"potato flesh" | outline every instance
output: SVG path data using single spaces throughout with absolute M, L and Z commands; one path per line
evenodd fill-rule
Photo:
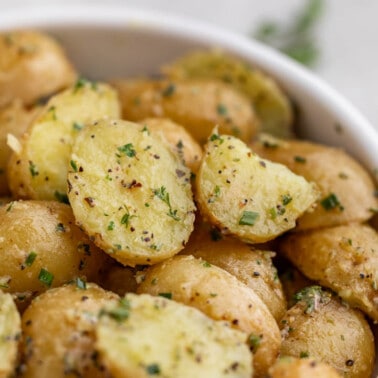
M 224 136 L 214 133 L 210 138 L 205 149 L 205 155 L 197 176 L 196 185 L 198 196 L 198 204 L 203 216 L 216 225 L 225 233 L 231 233 L 250 243 L 259 243 L 271 240 L 289 229 L 295 227 L 296 219 L 312 206 L 317 198 L 317 192 L 313 184 L 307 182 L 304 178 L 293 173 L 283 165 L 264 160 L 250 150 L 242 141 L 230 136 Z
M 67 169 L 73 141 L 85 125 L 87 123 L 103 117 L 118 117 L 120 113 L 119 103 L 115 91 L 105 84 L 78 81 L 73 87 L 52 97 L 45 107 L 31 125 L 27 133 L 21 141 L 22 148 L 21 152 L 14 152 L 10 162 L 9 173 L 11 191 L 15 197 L 37 199 L 58 199 L 67 194 Z
M 155 263 L 178 253 L 185 245 L 193 228 L 195 207 L 193 202 L 190 181 L 190 172 L 172 152 L 168 144 L 139 125 L 124 121 L 103 121 L 88 127 L 81 132 L 76 141 L 71 159 L 77 167 L 77 172 L 70 170 L 68 177 L 70 185 L 69 198 L 77 221 L 102 249 L 124 265 L 149 264 Z
M 105 364 L 115 378 L 134 377 L 148 377 L 154 374 L 168 378 L 180 378 L 205 376 L 210 378 L 227 377 L 250 378 L 252 374 L 252 356 L 245 344 L 246 335 L 241 332 L 229 328 L 225 322 L 215 322 L 197 310 L 164 298 L 147 295 L 140 295 L 128 294 L 125 298 L 128 304 L 128 316 L 118 321 L 106 316 L 101 317 L 96 329 L 97 340 L 96 347 Z
M 11 376 L 15 369 L 16 357 L 17 357 L 18 341 L 21 335 L 21 323 L 19 314 L 16 306 L 12 299 L 11 295 L 4 293 L 0 289 L 0 376 L 5 378 Z

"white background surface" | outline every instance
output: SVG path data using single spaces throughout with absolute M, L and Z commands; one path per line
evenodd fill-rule
M 325 11 L 317 29 L 317 36 L 321 51 L 321 58 L 319 64 L 313 70 L 352 102 L 378 130 L 378 24 L 376 20 L 378 15 L 378 0 L 325 0 Z M 132 7 L 152 9 L 174 13 L 208 22 L 242 34 L 250 34 L 262 20 L 271 19 L 281 22 L 288 22 L 306 0 L 154 0 L 80 0 L 89 3 L 109 3 L 110 1 Z M 16 8 L 23 13 L 23 5 L 65 3 L 78 3 L 73 0 L 0 0 L 0 10 L 6 8 Z

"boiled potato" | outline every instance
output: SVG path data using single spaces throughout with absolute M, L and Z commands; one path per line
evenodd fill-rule
M 201 147 L 194 139 L 184 127 L 166 118 L 149 118 L 141 121 L 140 123 L 146 126 L 152 133 L 161 133 L 172 147 L 173 150 L 181 157 L 184 162 L 191 170 L 193 172 L 197 171 L 203 154 Z
M 8 173 L 9 185 L 13 196 L 17 198 L 67 201 L 67 170 L 70 160 L 71 147 L 74 140 L 86 123 L 104 117 L 118 117 L 120 112 L 118 99 L 115 91 L 107 85 L 80 79 L 72 87 L 53 96 L 32 123 L 23 138 L 19 141 L 15 140 L 11 145 L 14 151 L 8 166 Z
M 24 106 L 20 100 L 14 100 L 12 103 L 0 110 L 0 196 L 7 195 L 9 194 L 9 190 L 6 175 L 7 164 L 11 154 L 11 150 L 7 144 L 8 137 L 6 136 L 10 133 L 17 138 L 21 137 L 32 120 L 36 115 L 40 108 L 39 105 L 29 109 Z
M 268 378 L 341 378 L 337 371 L 332 367 L 322 362 L 317 361 L 314 359 L 309 358 L 305 358 L 283 357 L 278 360 L 269 370 Z
M 19 313 L 11 295 L 5 293 L 0 290 L 0 378 L 12 377 L 15 370 L 16 360 L 17 358 L 18 342 L 21 336 L 21 322 Z
M 77 222 L 91 237 L 98 246 L 124 265 L 151 264 L 161 261 L 179 252 L 185 245 L 193 228 L 195 206 L 192 197 L 190 181 L 190 171 L 172 151 L 168 143 L 146 129 L 141 125 L 121 120 L 104 120 L 85 127 L 75 141 L 71 158 L 71 168 L 68 175 L 69 187 L 68 195 Z
M 25 301 L 51 287 L 59 286 L 78 277 L 90 280 L 96 279 L 100 271 L 106 263 L 108 257 L 103 252 L 96 248 L 86 235 L 76 226 L 72 211 L 68 205 L 52 201 L 15 201 L 0 207 L 0 253 L 1 257 L 0 272 L 0 285 L 3 290 L 13 294 L 20 302 Z
M 99 281 L 99 282 L 104 289 L 111 291 L 118 294 L 118 295 L 123 296 L 127 293 L 132 292 L 136 292 L 137 286 L 137 282 L 135 277 L 136 273 L 135 269 L 125 266 L 124 266 L 116 262 L 108 267 Z
M 215 131 L 210 137 L 205 148 L 205 154 L 196 178 L 196 189 L 198 205 L 203 216 L 211 223 L 217 226 L 223 233 L 236 235 L 243 240 L 252 243 L 261 243 L 273 239 L 295 226 L 297 218 L 310 208 L 317 198 L 317 192 L 314 185 L 306 181 L 303 177 L 296 175 L 283 165 L 264 160 L 257 155 L 240 140 L 231 136 L 220 135 Z
M 316 183 L 321 193 L 317 206 L 314 211 L 303 215 L 298 221 L 296 230 L 311 229 L 330 226 L 334 226 L 351 222 L 362 222 L 368 220 L 373 214 L 372 210 L 378 207 L 378 199 L 374 195 L 374 182 L 365 169 L 355 160 L 342 150 L 310 142 L 297 140 L 283 141 L 263 137 L 260 141 L 252 145 L 253 150 L 264 158 L 283 164 L 297 174 L 303 176 L 308 180 Z
M 47 35 L 36 31 L 28 30 L 20 31 L 4 32 L 0 33 L 0 107 L 6 106 L 17 98 L 29 105 L 35 102 L 40 98 L 49 95 L 70 85 L 76 80 L 76 72 L 67 58 L 61 46 L 51 37 Z
M 156 295 L 165 296 L 174 300 L 197 308 L 215 320 L 227 320 L 236 328 L 248 333 L 248 342 L 254 354 L 254 376 L 262 378 L 277 356 L 280 345 L 280 336 L 276 322 L 266 306 L 254 291 L 228 272 L 211 264 L 207 261 L 189 256 L 177 256 L 149 268 L 144 272 L 137 293 L 145 293 Z
M 200 377 L 219 378 L 223 377 L 248 378 L 252 377 L 252 356 L 245 343 L 247 335 L 239 331 L 230 328 L 227 323 L 214 321 L 195 309 L 168 299 L 142 295 L 129 294 L 119 302 L 104 308 L 96 328 L 96 348 L 114 378 L 162 376 L 168 378 L 185 378 Z
M 12 200 L 12 198 L 10 197 L 0 197 L 0 206 L 4 205 L 11 202 Z
M 94 284 L 80 282 L 52 289 L 51 289 L 37 297 L 26 310 L 22 317 L 23 342 L 22 351 L 23 362 L 22 366 L 22 377 L 52 377 L 56 378 L 63 377 L 95 377 L 108 378 L 109 374 L 97 358 L 94 348 L 94 328 L 97 321 L 97 314 L 107 301 L 118 298 L 116 294 L 105 291 Z
M 220 50 L 212 50 L 210 51 L 200 51 L 192 52 L 180 58 L 176 61 L 163 67 L 163 73 L 173 80 L 194 79 L 217 79 L 229 84 L 247 96 L 252 103 L 258 117 L 261 121 L 261 129 L 265 132 L 281 137 L 288 137 L 292 135 L 293 131 L 293 110 L 289 99 L 282 91 L 272 77 L 269 77 L 258 69 L 250 66 L 238 58 L 228 55 Z
M 373 320 L 378 321 L 378 233 L 367 225 L 354 224 L 330 228 L 326 228 L 285 236 L 281 242 L 279 249 L 299 270 L 309 278 L 334 291 L 344 300 L 353 307 L 357 307 L 370 316 Z
M 184 126 L 197 141 L 201 143 L 205 142 L 215 125 L 219 125 L 222 133 L 235 135 L 248 142 L 257 130 L 257 119 L 247 98 L 226 84 L 212 80 L 205 81 L 201 80 L 176 81 L 160 80 L 141 80 L 118 80 L 110 83 L 118 90 L 122 107 L 123 118 L 132 121 L 138 121 L 150 117 L 167 117 Z
M 375 356 L 375 351 L 373 335 L 369 326 L 363 315 L 359 311 L 347 307 L 329 293 L 317 286 L 313 286 L 304 289 L 295 295 L 298 303 L 290 309 L 281 321 L 283 339 L 281 349 L 281 355 L 305 358 L 310 357 L 333 366 L 343 377 L 358 378 L 365 378 L 370 377 L 373 371 Z
M 200 258 L 227 271 L 255 291 L 255 292 L 266 305 L 278 323 L 286 311 L 286 302 L 280 281 L 279 282 L 277 271 L 272 262 L 275 253 L 256 249 L 251 246 L 237 240 L 222 237 L 218 231 L 205 224 L 198 224 L 190 238 L 182 253 L 192 255 L 197 258 Z

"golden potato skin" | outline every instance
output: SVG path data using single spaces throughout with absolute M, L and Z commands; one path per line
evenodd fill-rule
M 160 133 L 168 142 L 171 146 L 174 152 L 180 156 L 186 166 L 190 168 L 192 172 L 197 172 L 199 166 L 203 155 L 202 149 L 199 144 L 184 127 L 166 118 L 148 118 L 138 122 L 147 127 L 152 133 Z
M 27 299 L 52 287 L 59 286 L 78 277 L 85 277 L 89 280 L 95 279 L 107 261 L 107 256 L 95 246 L 84 233 L 76 226 L 71 208 L 67 205 L 52 201 L 15 201 L 0 207 L 0 254 L 2 263 L 0 265 L 0 279 L 4 290 L 13 294 L 22 299 Z M 49 279 L 49 274 L 54 276 Z
M 182 253 L 183 254 L 192 255 L 197 258 L 201 258 L 206 261 L 225 270 L 236 277 L 242 282 L 255 291 L 255 292 L 266 305 L 277 322 L 282 318 L 286 311 L 286 302 L 281 284 L 278 278 L 277 271 L 272 262 L 272 257 L 276 256 L 274 252 L 259 250 L 238 240 L 229 238 L 222 237 L 218 231 L 212 228 L 207 224 L 202 223 L 196 227 Z
M 332 367 L 322 362 L 317 361 L 311 358 L 305 358 L 283 357 L 276 361 L 274 365 L 270 368 L 268 373 L 267 378 L 341 378 L 337 371 Z
M 336 292 L 346 302 L 353 307 L 357 307 L 374 320 L 378 322 L 378 279 L 377 275 L 378 267 L 378 233 L 367 225 L 357 224 L 348 225 L 309 231 L 285 236 L 280 243 L 279 250 L 286 257 L 307 277 Z
M 197 308 L 215 320 L 227 320 L 236 328 L 245 332 L 258 340 L 255 351 L 253 364 L 256 377 L 263 377 L 277 356 L 280 345 L 280 336 L 276 322 L 266 306 L 254 291 L 228 272 L 209 263 L 204 260 L 192 257 L 179 255 L 153 266 L 143 272 L 143 280 L 137 289 L 137 293 L 147 293 L 153 295 L 168 295 L 174 300 Z
M 217 79 L 229 84 L 248 97 L 252 104 L 258 117 L 261 121 L 261 127 L 262 131 L 281 137 L 290 137 L 293 133 L 293 110 L 289 99 L 279 87 L 272 77 L 265 74 L 256 68 L 250 66 L 241 60 L 217 49 L 213 50 L 199 51 L 194 51 L 163 67 L 162 70 L 169 78 L 174 80 L 191 79 Z
M 121 80 L 110 83 L 118 90 L 122 107 L 123 118 L 132 121 L 138 121 L 150 117 L 167 117 L 184 126 L 199 143 L 204 143 L 209 136 L 214 126 L 219 125 L 221 133 L 235 135 L 248 142 L 257 130 L 257 120 L 248 99 L 228 85 L 214 80 L 199 80 L 177 81 L 162 80 L 156 81 L 139 79 L 141 80 Z
M 42 97 L 51 94 L 72 84 L 76 79 L 76 73 L 72 65 L 67 58 L 61 46 L 51 37 L 45 34 L 31 30 L 18 31 L 4 32 L 0 34 L 0 54 L 1 58 L 0 65 L 0 107 L 5 106 L 17 98 L 29 105 L 35 102 Z
M 22 319 L 23 340 L 22 351 L 23 362 L 21 366 L 22 377 L 57 377 L 95 377 L 104 378 L 110 376 L 95 358 L 94 341 L 94 328 L 97 321 L 97 314 L 107 301 L 119 298 L 116 294 L 104 290 L 94 284 L 87 283 L 85 290 L 73 284 L 51 289 L 37 297 L 33 301 L 23 314 Z
M 111 291 L 123 297 L 126 293 L 132 293 L 136 292 L 137 286 L 137 282 L 135 277 L 136 273 L 136 270 L 130 267 L 124 266 L 114 261 L 114 263 L 110 264 L 100 278 L 98 282 L 104 289 Z
M 102 309 L 100 318 L 96 328 L 96 348 L 99 352 L 101 359 L 112 374 L 112 378 L 147 378 L 153 376 L 172 378 L 212 377 L 217 378 L 252 378 L 252 356 L 246 343 L 247 335 L 243 332 L 230 328 L 227 322 L 215 321 L 196 309 L 168 299 L 145 294 L 141 295 L 128 294 L 117 303 L 109 303 Z
M 12 377 L 15 370 L 16 365 L 18 345 L 21 334 L 21 324 L 20 315 L 14 302 L 11 295 L 0 290 L 0 377 L 5 378 Z
M 11 134 L 18 138 L 25 132 L 28 126 L 36 115 L 40 108 L 41 107 L 36 106 L 29 109 L 25 107 L 19 99 L 17 99 L 5 107 L 0 110 L 0 196 L 8 195 L 10 192 L 8 186 L 6 175 L 7 164 L 12 151 L 7 144 L 7 135 Z
M 321 193 L 316 207 L 313 212 L 306 213 L 298 219 L 296 231 L 345 224 L 351 222 L 364 222 L 373 216 L 371 209 L 378 208 L 378 199 L 375 195 L 375 185 L 368 173 L 358 162 L 342 150 L 306 141 L 292 140 L 282 141 L 263 138 L 258 142 L 251 145 L 252 149 L 262 157 L 285 165 L 295 173 L 304 177 L 308 180 L 316 183 Z
M 369 325 L 360 311 L 347 307 L 329 293 L 323 291 L 318 287 L 313 286 L 305 289 L 297 294 L 299 301 L 296 305 L 289 309 L 287 313 L 280 323 L 282 336 L 281 356 L 309 357 L 326 363 L 334 367 L 343 377 L 358 378 L 365 378 L 370 377 L 373 371 L 375 356 L 374 338 Z

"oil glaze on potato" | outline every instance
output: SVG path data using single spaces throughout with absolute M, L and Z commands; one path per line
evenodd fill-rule
M 206 261 L 227 271 L 255 291 L 268 308 L 277 322 L 282 318 L 286 311 L 286 302 L 281 284 L 278 278 L 277 271 L 272 262 L 272 258 L 275 254 L 274 252 L 259 250 L 238 240 L 223 237 L 214 229 L 205 224 L 196 224 L 196 227 L 182 253 L 192 255 L 197 258 L 201 258 Z
M 30 126 L 27 132 L 20 141 L 19 146 L 15 145 L 13 154 L 9 163 L 8 172 L 9 185 L 12 193 L 16 198 L 51 200 L 62 200 L 66 198 L 67 186 L 67 168 L 69 164 L 72 144 L 74 140 L 86 123 L 90 122 L 103 117 L 119 117 L 120 110 L 117 96 L 114 90 L 107 85 L 79 79 L 74 86 L 53 96 Z
M 98 246 L 124 265 L 152 264 L 172 256 L 183 249 L 193 229 L 195 207 L 193 202 L 190 181 L 190 172 L 172 151 L 168 143 L 149 131 L 141 125 L 121 120 L 104 120 L 84 128 L 76 140 L 71 158 L 71 168 L 68 175 L 69 185 L 69 198 L 77 222 L 93 239 Z
M 303 232 L 285 236 L 280 244 L 279 250 L 303 273 L 309 278 L 334 291 L 346 302 L 353 307 L 359 308 L 374 320 L 378 322 L 378 233 L 368 225 L 354 224 Z
M 245 343 L 247 335 L 239 331 L 230 328 L 227 323 L 214 321 L 195 309 L 165 298 L 140 295 L 129 294 L 117 303 L 111 303 L 104 307 L 96 329 L 96 348 L 99 352 L 102 359 L 114 378 L 135 377 L 147 378 L 153 376 L 158 376 L 170 378 L 215 377 L 250 378 L 252 374 L 252 356 Z
M 29 30 L 21 31 L 4 32 L 0 33 L 0 107 L 5 106 L 17 98 L 29 105 L 35 102 L 40 98 L 72 85 L 76 78 L 76 72 L 67 58 L 62 48 L 54 39 L 47 35 L 39 32 Z
M 94 346 L 94 328 L 97 321 L 97 314 L 107 301 L 117 299 L 117 295 L 106 291 L 94 284 L 86 284 L 85 286 L 81 283 L 77 285 L 73 284 L 49 290 L 35 299 L 23 314 L 22 319 L 23 340 L 22 353 L 23 360 L 22 369 L 23 373 L 22 377 L 28 378 L 51 377 L 58 378 L 68 377 L 107 378 L 109 375 L 96 357 Z
M 196 308 L 215 320 L 227 320 L 236 328 L 246 332 L 249 336 L 248 340 L 251 348 L 254 352 L 254 368 L 256 377 L 263 377 L 269 367 L 277 357 L 280 344 L 280 336 L 276 322 L 266 306 L 254 291 L 228 272 L 211 264 L 207 261 L 189 256 L 177 256 L 149 268 L 143 273 L 142 281 L 137 290 L 138 293 L 144 293 L 167 296 L 177 301 Z
M 297 218 L 310 208 L 317 198 L 317 192 L 313 184 L 306 181 L 303 177 L 296 175 L 283 165 L 264 160 L 257 155 L 240 140 L 231 136 L 220 135 L 215 132 L 209 139 L 205 149 L 205 153 L 196 180 L 196 190 L 198 205 L 203 217 L 219 227 L 223 233 L 235 235 L 245 241 L 252 243 L 262 243 L 273 239 L 295 226 Z
M 0 207 L 0 254 L 1 258 L 0 271 L 0 280 L 1 286 L 4 290 L 13 294 L 21 301 L 44 291 L 51 287 L 59 286 L 78 277 L 85 277 L 90 280 L 97 278 L 99 272 L 107 261 L 107 256 L 95 246 L 84 233 L 76 225 L 70 206 L 53 201 L 15 201 Z
M 224 83 L 212 80 L 190 80 L 184 81 L 154 80 L 119 80 L 110 83 L 118 90 L 122 107 L 123 119 L 137 121 L 150 117 L 167 117 L 184 126 L 197 141 L 201 143 L 206 141 L 215 125 L 218 125 L 222 133 L 235 135 L 248 142 L 257 130 L 257 120 L 248 99 L 228 85 Z
M 354 159 L 342 150 L 327 146 L 305 141 L 294 140 L 284 141 L 263 138 L 260 142 L 252 145 L 253 149 L 262 157 L 285 165 L 295 173 L 304 177 L 308 180 L 316 183 L 321 193 L 316 207 L 314 211 L 303 215 L 298 221 L 297 230 L 301 230 L 332 226 L 354 222 L 364 222 L 373 216 L 372 210 L 378 208 L 378 199 L 375 195 L 375 184 L 365 169 Z
M 312 286 L 304 289 L 296 295 L 298 303 L 290 309 L 280 323 L 282 330 L 283 339 L 281 349 L 281 356 L 291 356 L 299 358 L 309 357 L 326 363 L 334 367 L 342 377 L 353 378 L 370 378 L 373 371 L 375 356 L 374 340 L 372 332 L 362 313 L 343 304 L 329 293 L 316 286 Z
M 13 376 L 15 369 L 18 347 L 18 343 L 21 337 L 21 325 L 20 316 L 11 295 L 3 292 L 0 289 L 0 377 L 5 378 Z

